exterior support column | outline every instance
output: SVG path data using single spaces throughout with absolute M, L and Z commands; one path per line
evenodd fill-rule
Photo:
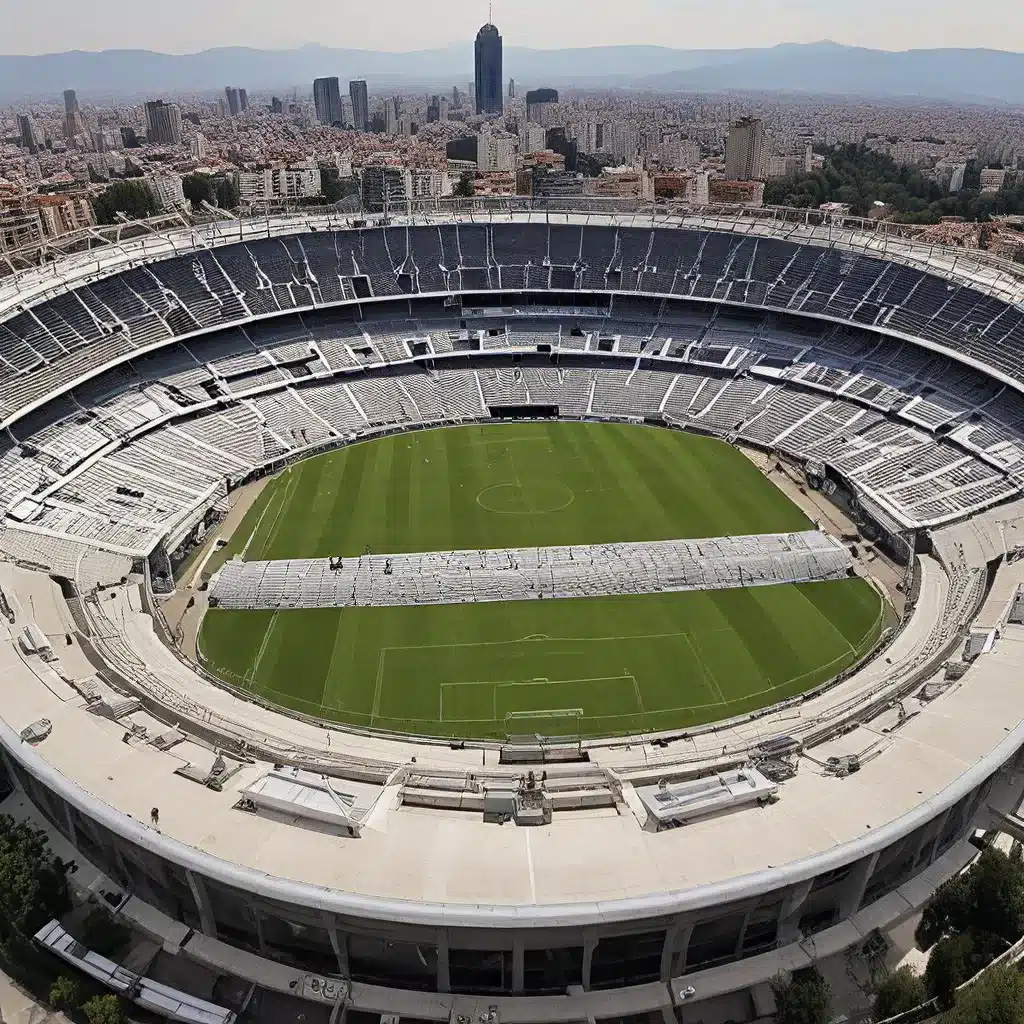
M 695 926 L 692 921 L 685 924 L 680 930 L 680 936 L 676 944 L 676 950 L 670 966 L 670 978 L 680 976 L 685 973 L 685 969 L 689 943 Z
M 325 911 L 321 911 L 321 920 L 328 934 L 331 945 L 337 961 L 340 977 L 349 978 L 347 951 L 347 946 L 340 937 L 333 916 Z
M 514 993 L 522 993 L 524 989 L 525 961 L 525 939 L 521 933 L 514 936 L 513 943 L 512 956 L 513 978 L 512 988 Z
M 198 910 L 202 932 L 209 937 L 218 938 L 215 920 L 208 894 L 202 878 L 189 869 L 184 870 Z
M 879 857 L 879 852 L 864 858 L 856 864 L 853 871 L 844 884 L 840 897 L 840 914 L 841 920 L 846 920 L 857 912 L 863 900 L 869 879 L 877 864 Z
M 785 945 L 797 940 L 799 933 L 799 922 L 802 908 L 812 888 L 813 879 L 809 879 L 793 888 L 785 902 L 780 917 L 778 939 L 780 945 Z
M 589 991 L 591 987 L 591 975 L 593 955 L 596 949 L 598 942 L 597 938 L 593 936 L 587 936 L 584 938 L 583 951 L 582 976 L 582 986 L 585 991 Z
M 673 953 L 676 945 L 676 941 L 682 930 L 680 925 L 675 924 L 668 927 L 666 934 L 662 952 L 659 977 L 662 983 L 667 983 L 671 979 L 672 969 Z
M 255 923 L 257 937 L 258 947 L 262 955 L 267 955 L 267 947 L 263 927 L 263 916 L 261 912 L 258 908 L 249 906 L 247 908 L 251 914 Z
M 437 949 L 437 988 L 438 992 L 447 993 L 451 992 L 449 946 L 449 937 L 447 929 L 441 929 L 438 934 Z

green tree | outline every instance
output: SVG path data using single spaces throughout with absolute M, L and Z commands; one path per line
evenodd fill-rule
M 948 195 L 936 182 L 928 181 L 919 170 L 898 164 L 889 156 L 868 149 L 863 145 L 846 144 L 824 149 L 824 167 L 805 174 L 770 180 L 766 183 L 764 202 L 769 205 L 783 205 L 801 208 L 816 207 L 825 202 L 840 202 L 849 204 L 854 215 L 867 216 L 878 201 L 895 210 L 895 220 L 912 223 L 937 223 L 942 216 L 959 216 L 971 221 L 985 221 L 993 215 L 1024 213 L 1024 181 L 1008 185 L 996 193 L 980 194 L 980 169 L 975 162 L 970 162 L 964 177 L 964 187 L 958 194 Z
M 111 185 L 93 202 L 97 220 L 101 224 L 114 224 L 117 213 L 123 213 L 131 219 L 140 219 L 150 216 L 156 212 L 156 202 L 149 187 L 145 182 L 133 181 L 119 181 Z
M 829 986 L 816 968 L 806 968 L 793 973 L 789 979 L 780 976 L 773 981 L 771 986 L 775 997 L 776 1005 L 775 1024 L 827 1024 L 831 1014 L 831 992 Z
M 77 1007 L 81 1001 L 81 986 L 77 979 L 61 974 L 52 984 L 49 994 L 49 1003 L 55 1008 L 61 1010 L 71 1010 Z
M 925 952 L 943 938 L 968 932 L 975 933 L 975 945 L 994 946 L 998 953 L 1000 944 L 984 941 L 983 935 L 997 936 L 1004 948 L 1024 935 L 1024 868 L 1019 855 L 1011 856 L 990 847 L 980 855 L 968 870 L 942 884 L 925 908 L 915 933 L 916 944 Z
M 214 188 L 209 175 L 195 173 L 185 176 L 182 181 L 183 193 L 190 202 L 194 211 L 200 211 L 203 202 L 213 203 L 215 197 Z
M 873 1007 L 873 1016 L 876 1021 L 886 1019 L 911 1010 L 925 1002 L 928 997 L 924 982 L 909 966 L 903 966 L 894 971 L 878 986 Z
M 948 1009 L 953 1003 L 956 989 L 986 967 L 1005 947 L 1004 941 L 989 933 L 968 930 L 960 934 L 944 937 L 933 947 L 925 970 L 924 981 L 929 997 L 937 1000 L 943 1009 Z
M 90 1024 L 124 1024 L 125 1019 L 120 1000 L 112 994 L 94 996 L 82 1005 L 82 1010 Z
M 321 165 L 321 191 L 327 203 L 333 204 L 352 196 L 359 196 L 359 182 L 355 177 L 341 178 L 336 167 L 329 165 Z
M 227 210 L 232 210 L 237 208 L 239 204 L 239 197 L 237 187 L 233 178 L 228 176 L 217 180 L 215 192 L 216 198 L 216 204 L 219 208 Z
M 1001 965 L 988 970 L 975 982 L 957 996 L 955 1006 L 944 1018 L 944 1024 L 1024 1024 L 1024 978 L 1016 966 Z
M 467 198 L 472 197 L 475 193 L 475 185 L 473 172 L 467 170 L 462 172 L 453 192 L 454 197 Z
M 0 955 L 11 961 L 23 961 L 32 955 L 32 936 L 47 922 L 66 913 L 71 907 L 67 880 L 68 866 L 50 853 L 45 833 L 23 822 L 17 822 L 3 814 L 0 818 Z

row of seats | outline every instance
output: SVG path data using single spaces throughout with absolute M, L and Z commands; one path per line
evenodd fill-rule
M 454 223 L 320 232 L 226 245 L 132 268 L 21 310 L 0 320 L 0 411 L 7 416 L 85 372 L 164 341 L 291 310 L 328 307 L 353 298 L 435 294 L 469 290 L 526 290 L 642 292 L 842 318 L 852 323 L 889 328 L 963 352 L 1024 381 L 1024 310 L 969 286 L 870 255 L 774 238 L 687 229 L 512 223 L 483 224 Z M 382 339 L 382 349 L 368 354 L 374 360 L 404 357 L 401 339 Z M 626 331 L 623 351 L 639 350 L 645 337 Z M 713 334 L 720 346 L 730 347 L 731 332 L 724 326 Z M 325 358 L 360 359 L 348 348 L 336 348 Z M 542 325 L 535 332 L 519 329 L 520 341 L 551 333 Z M 567 346 L 579 347 L 577 334 Z
M 512 317 L 501 321 L 501 337 L 572 338 L 622 337 L 672 340 L 679 331 L 689 335 L 683 361 L 580 350 L 556 364 L 538 354 L 515 361 L 496 352 L 369 368 L 336 362 L 324 349 L 330 335 L 349 353 L 356 345 L 379 347 L 382 334 L 396 340 L 463 333 L 456 314 L 351 321 L 298 314 L 141 356 L 21 420 L 0 439 L 0 505 L 10 529 L 31 528 L 141 554 L 222 496 L 227 485 L 278 459 L 394 426 L 482 419 L 497 405 L 557 406 L 563 416 L 662 417 L 731 438 L 743 439 L 837 468 L 898 522 L 927 525 L 959 518 L 1018 494 L 1024 482 L 1024 396 L 946 358 L 863 330 L 832 328 L 767 315 L 672 318 L 626 310 L 627 319 L 533 318 L 525 329 Z M 312 350 L 302 375 L 277 361 L 275 352 L 309 344 Z M 725 362 L 709 361 L 702 340 L 712 334 Z

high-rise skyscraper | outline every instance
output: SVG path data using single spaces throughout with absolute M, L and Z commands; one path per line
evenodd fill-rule
M 479 30 L 475 44 L 475 90 L 477 114 L 499 114 L 503 112 L 503 56 L 502 38 L 495 25 L 488 23 Z
M 514 78 L 510 78 L 508 88 L 508 95 L 509 99 L 516 99 L 516 86 Z
M 65 110 L 65 138 L 70 139 L 84 132 L 85 126 L 79 107 L 75 90 L 65 90 L 64 94 Z
M 147 139 L 150 144 L 167 145 L 180 145 L 182 136 L 182 121 L 179 107 L 174 104 L 167 104 L 162 99 L 145 103 L 145 110 L 147 130 Z
M 349 83 L 353 127 L 358 131 L 365 132 L 369 131 L 369 111 L 367 82 L 363 80 L 354 80 Z
M 33 120 L 30 115 L 17 115 L 17 125 L 20 143 L 21 147 L 27 150 L 32 156 L 38 153 L 38 138 Z
M 246 88 L 240 88 L 238 91 L 240 112 L 244 112 L 248 110 L 249 104 L 247 92 Z
M 237 88 L 228 86 L 225 90 L 225 94 L 228 110 L 229 117 L 236 117 L 241 111 L 241 106 L 240 93 Z
M 343 113 L 339 79 L 335 77 L 316 79 L 313 84 L 313 92 L 316 116 L 319 123 L 327 125 L 335 125 L 343 122 Z
M 764 129 L 762 120 L 750 117 L 744 117 L 731 126 L 726 143 L 726 179 L 734 181 L 746 181 L 760 179 L 763 173 L 764 139 Z

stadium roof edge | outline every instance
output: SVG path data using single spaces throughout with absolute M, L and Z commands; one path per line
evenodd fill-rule
M 854 840 L 788 865 L 769 867 L 755 873 L 680 891 L 657 893 L 614 900 L 542 905 L 464 905 L 415 901 L 360 894 L 277 876 L 217 857 L 157 831 L 90 794 L 76 782 L 64 776 L 0 719 L 0 738 L 8 751 L 68 802 L 141 847 L 234 887 L 272 899 L 297 902 L 342 914 L 371 914 L 376 919 L 408 924 L 491 928 L 518 927 L 550 927 L 570 923 L 575 926 L 631 920 L 639 916 L 672 915 L 758 894 L 768 887 L 775 888 L 800 882 L 880 850 L 945 811 L 1000 769 L 1024 745 L 1024 721 L 1004 736 L 1001 742 L 945 789 L 892 820 Z

